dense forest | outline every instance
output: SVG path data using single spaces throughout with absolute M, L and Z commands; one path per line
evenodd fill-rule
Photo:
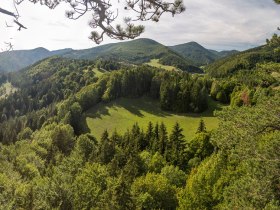
M 280 209 L 280 170 L 279 165 L 280 149 L 280 91 L 279 37 L 275 35 L 264 46 L 221 59 L 206 67 L 206 74 L 192 74 L 179 69 L 170 71 L 145 65 L 133 65 L 113 60 L 83 60 L 61 57 L 51 57 L 38 62 L 18 72 L 1 74 L 0 84 L 9 82 L 17 90 L 2 97 L 0 101 L 0 209 L 156 209 L 276 209 Z M 215 100 L 225 105 L 223 109 L 214 113 L 219 119 L 219 128 L 209 131 L 202 117 L 199 123 L 195 137 L 191 139 L 186 138 L 182 132 L 189 129 L 176 122 L 169 133 L 164 122 L 148 123 L 144 129 L 136 123 L 123 134 L 105 131 L 99 139 L 89 133 L 84 122 L 84 113 L 98 104 L 111 102 L 119 98 L 138 98 L 142 96 L 150 97 L 159 101 L 161 109 L 173 113 L 201 113 L 209 108 L 209 100 Z M 181 66 L 180 61 L 167 58 L 168 65 Z M 102 70 L 103 74 L 97 76 L 96 69 Z

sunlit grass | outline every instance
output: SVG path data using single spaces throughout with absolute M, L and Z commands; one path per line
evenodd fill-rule
M 179 114 L 168 112 L 163 111 L 160 109 L 159 102 L 150 98 L 146 97 L 141 97 L 143 98 L 135 99 L 121 98 L 115 101 L 105 104 L 102 103 L 89 110 L 86 114 L 86 123 L 89 128 L 91 133 L 99 139 L 103 131 L 107 129 L 110 134 L 116 129 L 122 135 L 127 129 L 132 127 L 133 124 L 137 122 L 140 127 L 145 130 L 149 122 L 150 121 L 154 123 L 159 122 L 159 123 L 164 122 L 167 127 L 169 133 L 170 132 L 175 123 L 178 122 L 184 130 L 183 133 L 186 137 L 186 139 L 192 139 L 194 136 L 198 126 L 201 116 L 204 120 L 208 131 L 218 127 L 218 119 L 213 116 L 213 109 L 221 109 L 221 106 L 215 102 L 211 101 L 210 105 L 210 109 L 203 113 L 197 114 Z
M 0 88 L 0 99 L 4 98 L 9 95 L 13 93 L 18 89 L 14 87 L 10 82 L 5 82 L 7 83 L 2 84 Z
M 151 59 L 150 62 L 146 63 L 147 64 L 151 66 L 164 69 L 170 71 L 176 69 L 174 66 L 170 66 L 164 65 L 159 63 L 159 59 Z

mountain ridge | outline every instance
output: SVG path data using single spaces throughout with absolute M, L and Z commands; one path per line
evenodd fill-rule
M 111 43 L 91 48 L 79 50 L 75 50 L 68 48 L 51 51 L 41 47 L 29 50 L 19 50 L 4 52 L 0 53 L 0 72 L 10 72 L 17 71 L 33 64 L 41 60 L 55 55 L 75 59 L 80 59 L 93 60 L 100 59 L 117 61 L 126 62 L 134 64 L 140 64 L 148 62 L 152 59 L 159 59 L 163 64 L 172 65 L 183 70 L 194 69 L 195 67 L 198 72 L 200 70 L 196 67 L 211 63 L 218 57 L 217 53 L 219 52 L 214 53 L 195 42 L 191 42 L 179 45 L 168 47 L 154 40 L 146 38 L 137 39 L 123 42 Z M 174 48 L 183 48 L 180 50 L 174 50 Z
M 0 53 L 0 72 L 10 72 L 17 71 L 35 63 L 38 61 L 51 56 L 63 54 L 73 49 L 69 48 L 52 51 L 50 51 L 42 47 L 39 47 L 34 49 L 28 50 L 20 50 L 8 51 Z

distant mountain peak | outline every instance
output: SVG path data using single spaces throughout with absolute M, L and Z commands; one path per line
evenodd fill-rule
M 17 71 L 35 63 L 38 61 L 48 57 L 56 55 L 60 55 L 70 51 L 73 49 L 65 49 L 53 51 L 49 51 L 48 49 L 42 47 L 38 47 L 38 48 L 27 50 L 15 50 L 1 53 L 0 56 L 0 71 L 9 72 L 13 71 Z
M 214 50 L 207 49 L 198 43 L 193 41 L 190 42 L 173 46 L 170 46 L 170 48 L 184 57 L 190 59 L 194 61 L 196 65 L 200 66 L 205 65 L 207 65 L 215 61 L 216 60 L 230 55 L 236 53 L 236 51 L 226 51 L 218 52 Z

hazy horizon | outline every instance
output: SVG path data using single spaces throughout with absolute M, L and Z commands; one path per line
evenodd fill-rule
M 99 45 L 93 46 L 93 47 L 77 49 L 70 47 L 61 48 L 55 49 L 48 49 L 47 47 L 39 46 L 34 48 L 18 49 L 14 49 L 14 51 L 23 50 L 33 50 L 39 48 L 43 48 L 50 51 L 54 51 L 66 49 L 79 50 L 85 50 L 101 46 L 112 44 L 114 44 L 128 42 L 140 39 L 150 39 L 155 41 L 165 46 L 170 47 L 177 45 L 186 44 L 193 42 L 195 42 L 197 43 L 206 49 L 210 50 L 214 50 L 216 49 L 213 49 L 207 48 L 199 43 L 195 41 L 191 41 L 183 43 L 179 43 L 174 45 L 164 45 L 164 44 L 159 42 L 156 40 L 150 38 L 146 38 L 138 37 L 140 38 L 136 38 L 131 40 L 118 41 L 110 43 L 102 43 Z M 227 50 L 215 50 L 217 51 L 219 52 L 224 51 L 237 50 L 235 49 L 229 49 Z M 238 51 L 242 51 L 244 50 L 240 50 Z M 1 54 L 1 50 L 0 52 Z
M 195 41 L 206 48 L 219 51 L 224 50 L 244 50 L 264 44 L 266 39 L 276 32 L 279 25 L 280 11 L 280 6 L 275 5 L 272 0 L 250 0 L 246 1 L 240 0 L 203 0 L 199 1 L 193 0 L 184 0 L 184 3 L 187 8 L 185 12 L 172 18 L 170 14 L 164 14 L 158 23 L 148 22 L 142 22 L 145 26 L 145 32 L 138 38 L 150 38 L 164 45 L 169 46 Z M 0 28 L 1 32 L 0 43 L 0 48 L 5 47 L 4 42 L 11 41 L 15 50 L 28 49 L 43 47 L 50 50 L 54 50 L 67 48 L 78 49 L 86 49 L 98 46 L 88 38 L 91 28 L 87 25 L 91 15 L 89 14 L 75 21 L 65 18 L 65 11 L 67 8 L 63 4 L 52 10 L 37 4 L 35 5 L 29 2 L 24 2 L 18 8 L 21 17 L 20 21 L 29 29 L 25 30 L 17 31 L 16 26 L 12 28 L 7 28 L 5 24 L 12 25 L 14 20 L 0 13 Z M 2 8 L 13 10 L 13 5 L 7 0 L 0 4 Z M 102 45 L 111 43 L 120 42 L 106 37 Z M 128 16 L 124 11 L 121 15 Z

